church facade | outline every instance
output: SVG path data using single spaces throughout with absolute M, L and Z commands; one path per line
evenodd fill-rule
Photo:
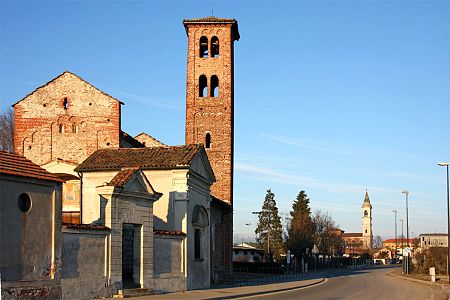
M 144 132 L 133 138 L 121 129 L 122 102 L 98 89 L 77 75 L 66 71 L 14 104 L 14 151 L 39 165 L 62 182 L 61 203 L 62 226 L 56 229 L 62 231 L 60 282 L 62 299 L 86 299 L 94 297 L 106 297 L 128 288 L 169 291 L 206 288 L 213 282 L 221 281 L 232 269 L 233 171 L 233 121 L 234 99 L 233 65 L 234 41 L 240 40 L 236 19 L 207 18 L 183 20 L 188 38 L 188 57 L 186 91 L 186 145 L 167 146 Z

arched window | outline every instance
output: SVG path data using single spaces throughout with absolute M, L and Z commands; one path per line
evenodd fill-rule
M 59 124 L 59 133 L 64 133 L 64 128 L 63 124 Z
M 211 57 L 217 58 L 218 56 L 219 58 L 219 39 L 215 36 L 214 35 L 211 39 Z
M 199 78 L 199 97 L 207 97 L 208 93 L 207 83 L 207 79 L 205 75 L 201 75 Z
M 217 76 L 215 75 L 214 74 L 211 78 L 211 83 L 210 81 L 211 87 L 210 86 L 211 93 L 210 97 L 218 97 L 219 95 L 219 80 Z
M 63 101 L 63 105 L 64 109 L 68 109 L 69 103 L 67 97 L 65 97 Z
M 194 258 L 197 260 L 201 259 L 201 234 L 200 229 L 195 229 L 194 234 Z
M 368 215 L 368 211 L 366 209 L 364 212 L 364 217 L 367 217 Z
M 200 47 L 199 51 L 201 59 L 202 58 L 207 58 L 208 56 L 208 38 L 206 36 L 202 36 L 200 39 Z
M 74 133 L 78 133 L 78 124 L 77 126 L 74 122 L 72 125 L 72 132 Z
M 211 148 L 211 134 L 209 133 L 207 133 L 205 137 L 205 148 L 207 148 L 207 149 Z

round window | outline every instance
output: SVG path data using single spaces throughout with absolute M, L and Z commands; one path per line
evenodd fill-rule
M 31 199 L 29 195 L 25 193 L 21 193 L 18 199 L 18 205 L 19 209 L 23 212 L 27 212 L 30 211 L 32 204 L 32 203 Z

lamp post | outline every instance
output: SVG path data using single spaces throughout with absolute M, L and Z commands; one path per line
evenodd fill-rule
M 395 216 L 395 263 L 397 260 L 397 210 L 393 210 L 392 212 L 394 212 Z
M 449 163 L 447 162 L 442 162 L 437 165 L 442 166 L 446 167 L 446 175 L 447 195 L 447 217 L 448 221 L 447 236 L 447 245 L 448 249 L 447 266 L 447 273 L 449 281 L 450 283 L 450 211 L 449 186 L 449 167 L 448 169 Z
M 407 240 L 407 244 L 409 247 L 409 231 L 408 214 L 408 197 L 409 191 L 405 190 L 403 190 L 402 193 L 405 194 L 406 200 L 406 222 Z M 406 274 L 409 274 L 409 251 L 407 251 L 406 262 Z
M 403 228 L 403 224 L 404 220 L 402 219 L 398 220 L 402 223 L 402 228 L 401 226 L 402 230 L 401 238 L 402 236 L 401 241 L 402 255 L 403 257 L 403 241 L 404 237 Z

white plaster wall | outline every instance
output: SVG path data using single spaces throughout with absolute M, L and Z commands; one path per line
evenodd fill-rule
M 187 184 L 187 169 L 175 169 L 173 170 L 144 170 L 144 173 L 152 185 L 155 190 L 163 194 L 161 198 L 155 203 L 153 208 L 155 223 L 155 229 L 164 230 L 176 230 L 186 232 L 186 226 L 183 227 L 183 221 L 186 211 L 186 205 L 184 202 L 186 198 L 186 193 L 188 189 Z
M 83 173 L 82 180 L 82 193 L 81 206 L 82 224 L 87 224 L 100 223 L 100 196 L 99 196 L 96 188 L 110 182 L 113 177 L 119 172 L 117 171 L 104 171 L 102 172 L 89 172 Z

